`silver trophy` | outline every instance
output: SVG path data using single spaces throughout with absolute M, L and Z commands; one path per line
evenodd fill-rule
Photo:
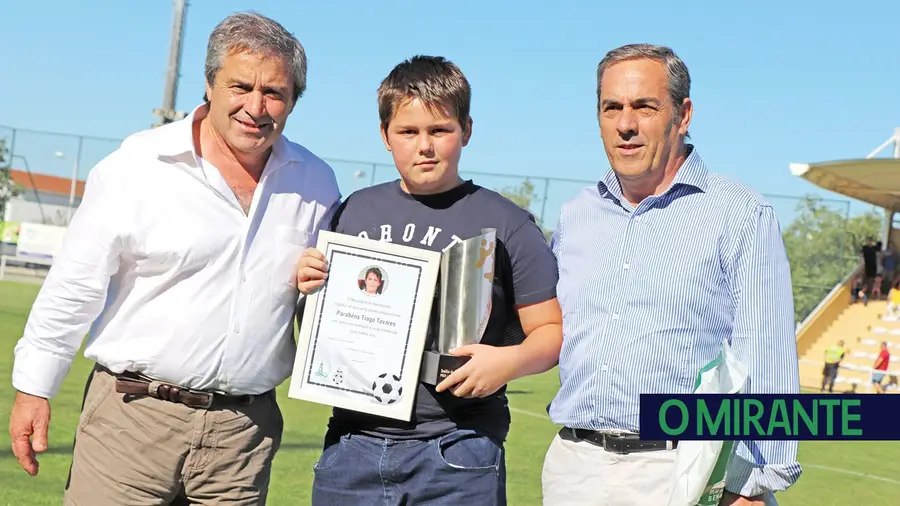
M 470 357 L 457 357 L 449 354 L 450 350 L 466 345 L 480 343 L 489 319 L 492 307 L 492 289 L 495 265 L 496 229 L 482 229 L 481 235 L 459 242 L 442 253 L 440 272 L 440 295 L 438 306 L 437 322 L 432 327 L 436 333 L 436 351 L 426 350 L 423 357 L 420 379 L 427 384 L 436 385 L 467 362 Z

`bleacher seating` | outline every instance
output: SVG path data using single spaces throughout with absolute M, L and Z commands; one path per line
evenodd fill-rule
M 883 380 L 883 385 L 888 384 L 891 374 L 900 377 L 900 320 L 886 317 L 886 301 L 871 301 L 865 306 L 860 303 L 847 306 L 833 322 L 806 350 L 802 350 L 799 364 L 802 387 L 818 390 L 821 386 L 822 372 L 824 364 L 824 350 L 842 339 L 848 352 L 844 359 L 835 382 L 835 392 L 855 391 L 861 393 L 875 392 L 871 381 L 873 365 L 881 342 L 887 342 L 891 357 L 888 373 L 888 379 Z M 886 390 L 890 393 L 900 393 L 900 389 L 895 385 Z

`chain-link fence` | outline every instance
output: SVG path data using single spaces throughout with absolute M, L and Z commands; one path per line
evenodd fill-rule
M 121 140 L 117 139 L 39 131 L 0 126 L 0 141 L 4 141 L 7 149 L 5 165 L 34 174 L 49 174 L 69 180 L 74 177 L 84 181 L 93 166 L 119 146 Z M 556 226 L 561 206 L 584 188 L 596 184 L 596 181 L 534 176 L 501 174 L 464 170 L 460 176 L 472 179 L 479 185 L 501 192 L 520 205 L 529 209 L 545 230 L 552 231 Z M 386 164 L 326 158 L 335 171 L 342 193 L 346 196 L 364 187 L 394 180 L 399 176 L 392 165 Z M 766 194 L 766 198 L 776 210 L 782 230 L 788 230 L 799 216 L 808 216 L 803 210 L 808 201 L 806 197 Z M 849 236 L 843 237 L 841 232 L 823 254 L 838 264 L 853 265 L 858 259 L 858 247 Z M 833 287 L 829 280 L 821 279 L 811 283 L 803 282 L 795 283 L 795 300 L 821 300 Z M 41 216 L 67 215 L 70 185 L 66 185 L 65 195 L 57 196 L 56 201 L 39 203 L 42 208 Z M 836 199 L 819 199 L 817 205 L 828 209 L 847 220 L 850 216 L 851 201 Z M 819 231 L 810 229 L 810 243 L 814 242 Z M 48 223 L 59 221 L 50 217 Z
M 47 174 L 67 179 L 85 180 L 92 167 L 119 146 L 121 139 L 106 138 L 41 131 L 0 126 L 0 140 L 4 141 L 7 149 L 6 166 L 32 174 Z M 503 193 L 530 210 L 545 229 L 552 230 L 555 226 L 560 208 L 565 201 L 573 197 L 583 188 L 595 182 L 569 179 L 500 174 L 468 170 L 461 173 L 462 177 L 472 179 L 480 185 Z M 330 158 L 325 158 L 335 171 L 342 192 L 345 196 L 364 187 L 397 179 L 397 171 L 392 165 Z M 65 206 L 68 202 L 62 201 L 54 204 Z
M 119 146 L 121 139 L 107 138 L 23 129 L 0 125 L 0 140 L 6 143 L 6 165 L 14 169 L 27 170 L 35 174 L 48 174 L 60 177 L 84 180 L 93 166 Z M 485 187 L 505 193 L 522 206 L 528 207 L 545 228 L 551 229 L 555 227 L 560 207 L 585 187 L 596 184 L 596 181 L 549 177 L 502 174 L 465 170 L 460 174 Z M 388 164 L 326 158 L 334 169 L 343 194 L 347 195 L 363 187 L 397 179 L 396 169 Z M 793 220 L 804 197 L 767 194 L 766 198 L 773 204 L 783 228 L 788 226 Z M 823 200 L 822 202 L 847 216 L 850 212 L 850 200 Z

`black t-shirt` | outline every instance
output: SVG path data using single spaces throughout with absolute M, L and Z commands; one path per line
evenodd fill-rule
M 496 228 L 497 234 L 492 309 L 481 343 L 496 346 L 519 344 L 524 337 L 514 306 L 541 302 L 555 297 L 558 272 L 555 259 L 541 231 L 530 214 L 499 194 L 468 181 L 442 194 L 414 196 L 404 192 L 398 180 L 360 190 L 349 196 L 336 213 L 330 228 L 335 232 L 442 252 L 456 242 L 480 235 L 483 228 Z M 436 393 L 433 386 L 420 382 L 411 423 L 335 408 L 328 427 L 343 432 L 353 431 L 391 439 L 422 439 L 440 436 L 458 428 L 480 429 L 502 441 L 508 434 L 510 419 L 504 386 L 493 395 L 482 399 L 460 399 L 448 391 Z M 434 350 L 434 335 L 428 335 L 428 348 Z
M 879 249 L 879 245 L 864 245 L 861 249 L 862 256 L 867 267 L 870 266 L 874 268 L 876 264 L 877 256 Z

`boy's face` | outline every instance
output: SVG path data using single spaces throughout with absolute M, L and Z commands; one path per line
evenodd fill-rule
M 397 108 L 386 129 L 382 129 L 381 133 L 386 149 L 391 152 L 396 166 L 400 174 L 404 191 L 409 193 L 420 194 L 434 194 L 443 192 L 453 188 L 459 184 L 458 165 L 462 149 L 468 142 L 471 135 L 472 120 L 468 118 L 466 128 L 440 108 L 431 111 L 418 99 L 403 101 Z

